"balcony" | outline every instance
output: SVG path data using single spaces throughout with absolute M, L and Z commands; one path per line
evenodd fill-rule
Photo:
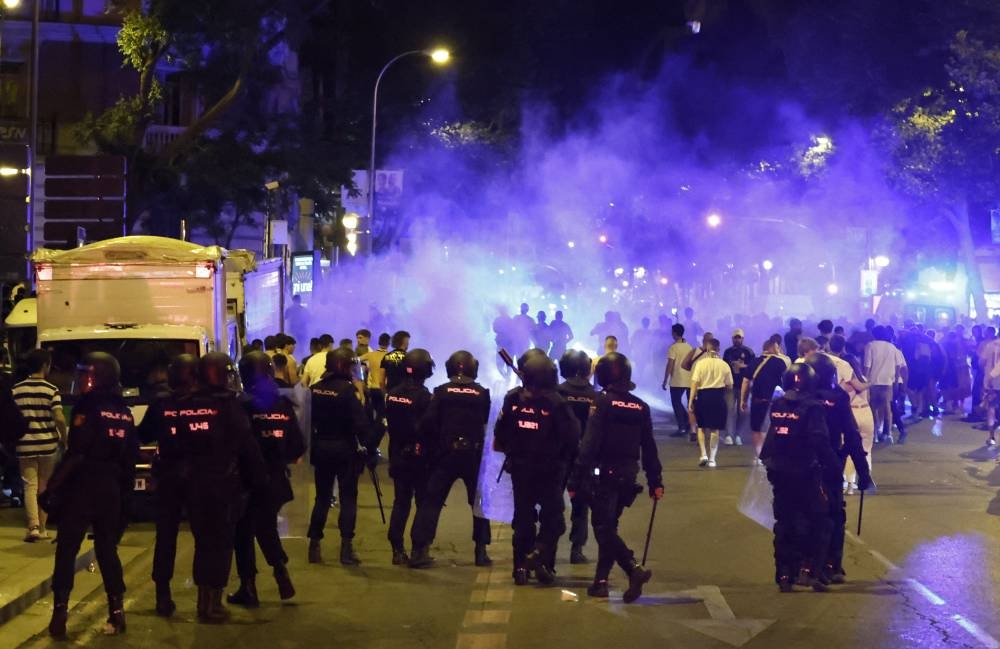
M 185 131 L 187 127 L 181 126 L 152 125 L 147 128 L 144 137 L 143 148 L 150 153 L 157 154 L 161 152 L 175 140 Z

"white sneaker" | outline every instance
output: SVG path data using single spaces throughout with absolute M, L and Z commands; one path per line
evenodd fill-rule
M 734 445 L 734 441 L 732 436 L 730 435 L 726 435 L 724 439 L 724 444 L 728 446 L 730 446 Z
M 715 460 L 709 460 L 707 463 L 708 468 L 716 468 L 717 464 Z
M 755 466 L 763 466 L 764 464 L 762 460 L 759 457 L 754 459 L 753 464 Z
M 699 461 L 699 467 L 704 467 L 708 465 L 709 461 L 707 456 L 702 456 Z
M 852 482 L 851 484 L 850 482 L 847 488 L 846 495 L 854 495 L 856 492 L 857 484 Z
M 743 445 L 743 441 L 741 437 L 742 436 L 737 435 L 733 438 L 736 446 L 741 446 Z
M 986 444 L 987 447 L 992 447 L 997 445 L 996 439 L 992 436 L 987 439 Z

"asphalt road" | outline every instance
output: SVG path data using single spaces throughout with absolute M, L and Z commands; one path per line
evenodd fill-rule
M 511 580 L 510 529 L 504 522 L 494 523 L 493 569 L 473 567 L 469 510 L 457 486 L 445 510 L 434 551 L 438 567 L 422 572 L 393 566 L 370 484 L 362 486 L 357 548 L 364 565 L 347 569 L 336 563 L 336 530 L 327 533 L 324 566 L 307 565 L 304 534 L 311 492 L 308 466 L 296 467 L 298 499 L 286 512 L 291 573 L 299 595 L 282 605 L 264 562 L 259 580 L 262 608 L 250 612 L 235 608 L 230 625 L 206 626 L 195 622 L 195 590 L 189 579 L 192 545 L 186 532 L 181 543 L 175 592 L 180 611 L 169 621 L 155 616 L 150 572 L 152 535 L 148 526 L 136 526 L 126 536 L 127 545 L 147 549 L 126 568 L 128 635 L 119 639 L 95 636 L 105 611 L 99 589 L 72 612 L 69 641 L 58 646 L 197 647 L 201 649 L 245 647 L 432 648 L 481 649 L 564 647 L 894 647 L 1000 647 L 1000 621 L 996 617 L 1000 562 L 997 549 L 1000 475 L 992 453 L 981 447 L 985 434 L 948 417 L 944 422 L 916 424 L 906 446 L 876 447 L 874 474 L 880 490 L 866 497 L 862 537 L 852 534 L 846 547 L 848 583 L 828 593 L 779 594 L 773 583 L 770 531 L 739 511 L 745 488 L 753 478 L 748 447 L 722 447 L 717 470 L 699 469 L 695 445 L 665 435 L 672 426 L 657 422 L 668 493 L 658 508 L 648 566 L 655 573 L 641 600 L 632 606 L 621 603 L 622 573 L 612 574 L 612 599 L 592 600 L 584 593 L 594 567 L 568 565 L 568 540 L 561 550 L 556 587 L 514 587 Z M 651 508 L 650 500 L 642 496 L 623 518 L 623 536 L 640 554 Z M 510 508 L 506 481 L 486 490 L 484 509 L 498 519 Z M 19 625 L 42 632 L 50 600 Z M 848 499 L 850 528 L 857 526 L 858 496 Z M 17 646 L 23 638 L 9 636 L 0 628 L 0 646 Z M 51 647 L 43 634 L 20 646 Z M 496 463 L 484 467 L 485 484 L 493 485 Z M 742 509 L 766 515 L 766 503 Z M 383 490 L 391 500 L 391 483 L 383 474 Z M 597 547 L 591 540 L 585 552 L 594 559 Z

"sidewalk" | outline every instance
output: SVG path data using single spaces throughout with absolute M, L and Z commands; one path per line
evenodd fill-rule
M 23 541 L 26 530 L 23 509 L 3 507 L 0 511 L 0 625 L 4 624 L 50 592 L 55 549 L 52 539 L 30 543 Z M 93 559 L 93 542 L 85 540 L 77 561 L 77 571 L 85 569 Z M 54 539 L 54 531 L 49 533 Z

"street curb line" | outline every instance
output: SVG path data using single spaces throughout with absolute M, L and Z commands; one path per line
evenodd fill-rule
M 42 582 L 35 586 L 30 588 L 17 597 L 0 607 L 0 625 L 4 624 L 17 615 L 27 610 L 31 605 L 47 596 L 51 591 L 52 576 L 51 572 Z M 75 565 L 75 572 L 79 572 L 88 567 L 95 558 L 94 549 L 92 545 L 89 549 L 78 555 Z

